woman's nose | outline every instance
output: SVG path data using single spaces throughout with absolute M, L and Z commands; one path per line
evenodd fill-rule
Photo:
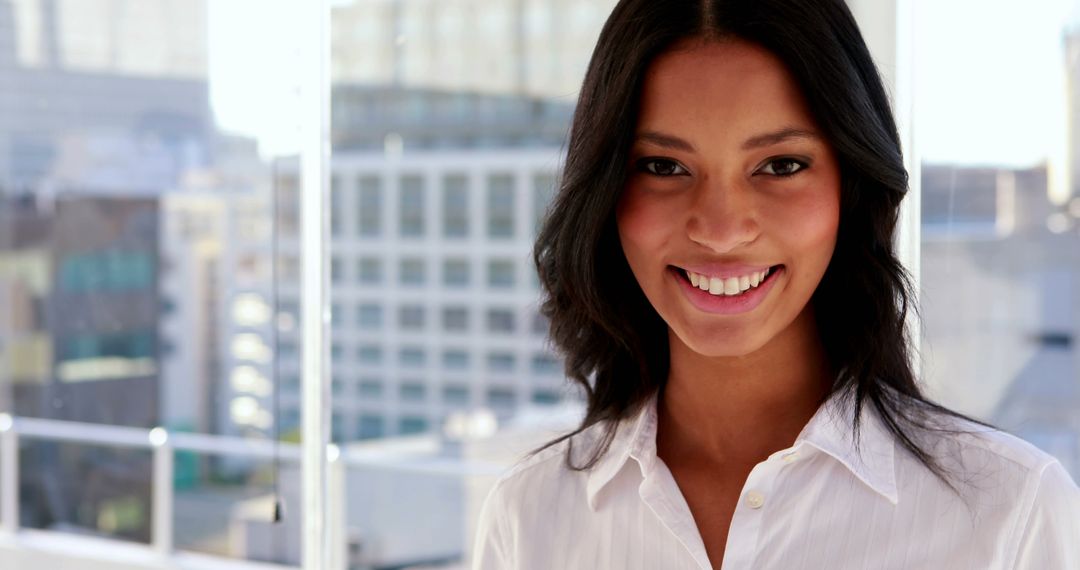
M 704 185 L 696 190 L 686 223 L 686 231 L 689 239 L 718 253 L 738 252 L 741 248 L 755 241 L 760 233 L 760 227 L 757 210 L 752 196 L 753 188 L 747 188 L 735 183 Z

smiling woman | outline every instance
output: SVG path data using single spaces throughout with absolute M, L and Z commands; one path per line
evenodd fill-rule
M 924 396 L 913 370 L 904 322 L 912 297 L 909 277 L 894 254 L 893 237 L 907 183 L 896 128 L 884 89 L 853 19 L 842 0 L 624 0 L 617 5 L 598 40 L 576 111 L 561 188 L 535 247 L 553 341 L 566 355 L 568 375 L 589 394 L 582 426 L 532 453 L 499 479 L 483 508 L 474 555 L 475 568 L 1080 568 L 1074 544 L 1080 539 L 1080 492 L 1056 460 L 1023 441 L 937 405 Z
M 796 83 L 776 56 L 753 43 L 732 39 L 721 41 L 684 40 L 653 61 L 646 75 L 639 105 L 638 132 L 629 155 L 628 175 L 616 211 L 621 247 L 636 279 L 651 304 L 673 331 L 674 350 L 713 356 L 752 354 L 763 363 L 790 351 L 780 343 L 769 343 L 766 351 L 759 350 L 769 339 L 791 325 L 815 336 L 810 299 L 832 256 L 839 224 L 840 174 L 834 151 L 821 136 Z M 765 278 L 760 287 L 750 287 L 759 274 Z M 663 171 L 651 168 L 658 163 L 673 166 Z

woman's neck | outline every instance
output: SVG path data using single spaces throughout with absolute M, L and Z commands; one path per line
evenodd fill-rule
M 658 401 L 658 422 L 657 443 L 658 453 L 665 461 L 676 460 L 688 467 L 700 463 L 705 467 L 728 465 L 752 466 L 776 451 L 790 446 L 817 409 L 832 383 L 833 377 L 817 328 L 812 309 L 809 305 L 785 330 L 756 352 L 741 357 L 708 357 L 694 352 L 673 334 L 669 333 L 670 369 L 667 383 Z

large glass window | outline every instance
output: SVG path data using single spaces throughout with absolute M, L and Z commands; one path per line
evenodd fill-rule
M 306 20 L 320 2 L 207 0 L 15 0 L 0 4 L 0 365 L 0 412 L 15 418 L 0 447 L 17 437 L 17 485 L 0 485 L 0 506 L 17 501 L 20 527 L 76 536 L 88 546 L 72 555 L 103 565 L 117 538 L 169 565 L 184 565 L 194 552 L 222 569 L 239 560 L 297 567 L 304 549 L 300 463 L 304 398 L 323 378 L 309 378 L 306 358 L 323 359 L 331 398 L 317 419 L 332 429 L 328 491 L 341 515 L 327 532 L 345 568 L 468 567 L 474 517 L 492 481 L 485 449 L 512 449 L 505 426 L 527 433 L 535 406 L 556 404 L 583 412 L 583 395 L 565 388 L 561 359 L 544 341 L 549 325 L 540 312 L 531 241 L 556 194 L 567 134 L 585 67 L 614 0 L 332 2 L 330 61 L 321 62 Z M 1080 35 L 1067 1 L 1008 3 L 939 0 L 915 11 L 914 93 L 884 64 L 910 157 L 921 157 L 907 201 L 921 205 L 916 273 L 921 306 L 921 373 L 931 393 L 944 403 L 1008 429 L 1048 451 L 1080 478 L 1080 429 L 1076 424 L 1080 324 Z M 300 212 L 323 196 L 324 258 L 315 263 Z M 328 98 L 330 153 L 309 143 L 315 106 Z M 322 347 L 305 345 L 305 326 L 331 318 Z M 897 3 L 855 0 L 863 12 L 884 9 L 890 30 Z M 305 75 L 322 64 L 332 72 L 325 86 Z M 322 273 L 329 276 L 327 292 L 304 287 Z M 271 523 L 276 500 L 285 505 L 283 524 Z
M 299 247 L 301 188 L 300 161 L 301 103 L 303 35 L 294 33 L 298 3 L 271 1 L 255 6 L 204 0 L 39 2 L 0 2 L 0 230 L 0 497 L 4 567 L 106 568 L 118 565 L 116 552 L 123 550 L 124 567 L 183 566 L 193 553 L 221 568 L 240 567 L 243 560 L 292 567 L 300 564 L 301 527 L 291 513 L 283 525 L 270 526 L 276 500 L 298 514 L 301 381 L 300 299 L 312 293 L 302 287 L 303 263 L 313 261 Z M 24 529 L 35 529 L 52 546 L 28 548 L 17 539 Z M 335 203 L 346 198 L 336 176 L 327 197 Z M 327 339 L 327 357 L 339 356 L 340 344 Z M 334 214 L 327 219 L 336 235 L 344 219 Z M 342 267 L 325 259 L 338 282 Z
M 953 19 L 975 5 L 954 0 L 921 6 L 917 22 L 920 46 L 915 63 L 915 130 L 921 163 L 921 271 L 919 275 L 923 331 L 921 349 L 923 374 L 933 394 L 947 404 L 1019 435 L 1058 457 L 1074 477 L 1080 477 L 1080 427 L 1074 422 L 1080 373 L 1080 257 L 1080 133 L 1080 35 L 1063 2 L 979 4 L 979 24 L 966 32 L 958 43 Z M 1002 42 L 994 31 L 1007 26 L 1014 41 Z

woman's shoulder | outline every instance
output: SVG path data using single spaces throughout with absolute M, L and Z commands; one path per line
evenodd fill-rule
M 1057 511 L 1066 504 L 1074 515 L 1080 511 L 1080 491 L 1066 469 L 1057 458 L 1029 442 L 1006 431 L 977 423 L 961 417 L 948 416 L 940 418 L 938 435 L 925 446 L 963 497 L 974 500 L 966 502 L 978 511 L 1008 510 L 1018 516 L 1042 510 Z M 907 484 L 925 483 L 934 478 L 929 472 L 916 466 L 913 457 L 905 470 L 902 466 L 899 473 L 902 479 L 907 471 Z M 1057 501 L 1057 506 L 1050 504 Z
M 960 466 L 964 485 L 973 490 L 980 513 L 986 515 L 998 510 L 1008 511 L 1013 539 L 1008 541 L 1009 549 L 1016 568 L 1080 568 L 1080 550 L 1075 546 L 1080 539 L 1080 489 L 1064 466 L 1057 458 L 1015 435 L 956 417 L 954 424 L 965 431 L 954 436 L 960 460 L 953 464 Z
M 489 492 L 489 499 L 507 516 L 514 517 L 542 505 L 553 506 L 557 502 L 579 502 L 583 506 L 590 472 L 589 461 L 602 439 L 607 423 L 602 420 L 536 452 L 524 455 L 498 475 Z
M 590 453 L 601 437 L 607 423 L 599 421 L 576 432 L 571 432 L 564 438 L 534 453 L 527 453 L 522 455 L 499 475 L 495 483 L 496 487 L 511 487 L 519 485 L 529 486 L 534 482 L 540 480 L 548 481 L 554 478 L 574 478 L 585 474 L 588 470 L 571 469 L 567 460 L 575 466 L 580 466 L 587 463 Z
M 500 474 L 488 492 L 480 509 L 473 553 L 474 561 L 473 568 L 507 568 L 520 567 L 517 561 L 530 556 L 520 549 L 551 543 L 554 539 L 550 534 L 559 521 L 554 521 L 551 516 L 569 517 L 584 513 L 587 508 L 586 491 L 590 469 L 578 469 L 585 466 L 598 439 L 603 434 L 606 423 L 601 422 L 589 426 L 534 453 L 524 455 Z M 523 536 L 529 537 L 527 544 L 517 539 Z
M 974 464 L 970 467 L 997 467 L 1014 471 L 1031 476 L 1037 476 L 1049 466 L 1059 461 L 1055 457 L 1029 442 L 1004 430 L 980 424 L 961 417 L 949 416 L 941 418 L 939 423 L 947 437 L 948 445 L 942 451 L 955 455 L 954 460 L 971 460 Z

